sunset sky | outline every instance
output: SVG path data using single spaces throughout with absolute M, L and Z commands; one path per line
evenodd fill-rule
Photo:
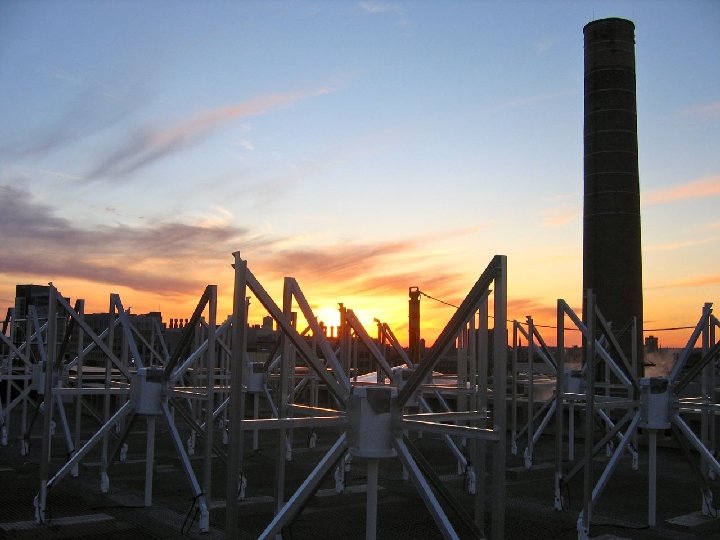
M 207 283 L 219 285 L 221 320 L 231 311 L 233 251 L 239 250 L 256 276 L 280 304 L 282 276 L 294 276 L 322 319 L 333 325 L 338 301 L 355 310 L 370 330 L 374 316 L 389 323 L 404 343 L 407 338 L 407 289 L 412 285 L 443 301 L 459 304 L 494 254 L 508 255 L 510 318 L 554 324 L 556 298 L 580 308 L 582 279 L 583 26 L 594 19 L 615 16 L 631 19 L 636 25 L 638 119 L 646 330 L 696 324 L 704 302 L 720 302 L 720 2 L 714 1 L 344 1 L 2 1 L 0 14 L 0 310 L 13 304 L 15 283 L 54 283 L 66 297 L 87 299 L 87 311 L 106 311 L 110 292 L 117 292 L 134 313 L 160 309 L 165 317 L 189 317 Z M 430 343 L 452 314 L 452 307 L 422 298 L 423 335 Z M 661 346 L 684 345 L 690 331 L 657 332 Z

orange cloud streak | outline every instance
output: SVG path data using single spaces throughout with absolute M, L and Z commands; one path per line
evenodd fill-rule
M 703 178 L 683 184 L 668 187 L 649 191 L 644 196 L 644 203 L 649 205 L 662 204 L 682 200 L 719 196 L 720 194 L 720 176 L 712 176 Z
M 690 287 L 700 287 L 720 284 L 720 274 L 715 274 L 713 275 L 698 275 L 661 284 L 652 285 L 647 288 L 667 288 Z

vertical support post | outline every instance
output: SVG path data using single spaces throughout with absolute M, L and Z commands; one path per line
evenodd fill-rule
M 294 348 L 291 348 L 290 351 L 288 365 L 288 381 L 286 404 L 295 403 L 296 389 L 295 380 L 297 356 L 294 353 Z M 294 431 L 291 427 L 288 431 L 288 440 L 291 448 L 294 441 Z M 291 312 L 290 317 L 291 323 L 294 328 L 297 329 L 297 314 Z M 292 408 L 288 407 L 285 412 L 285 417 L 293 417 L 294 413 Z
M 57 300 L 57 291 L 51 282 L 49 287 L 48 322 L 46 333 L 47 349 L 44 368 L 45 377 L 43 403 L 44 403 L 43 434 L 39 472 L 40 488 L 37 501 L 36 514 L 37 521 L 43 524 L 45 517 L 44 513 L 46 507 L 48 478 L 51 450 L 51 425 L 53 413 L 53 401 L 52 397 L 53 383 L 53 372 L 56 358 L 57 344 L 57 316 L 56 312 Z M 29 348 L 29 338 L 25 345 Z
M 108 449 L 109 443 L 108 434 L 106 431 L 102 440 L 100 466 L 100 488 L 101 492 L 105 493 L 109 490 L 108 463 Z M 112 364 L 111 359 L 107 356 L 105 367 L 105 394 L 103 404 L 103 424 L 107 423 L 110 417 L 110 408 L 111 398 L 110 391 L 112 375 Z M 113 297 L 111 293 L 108 315 L 108 328 L 107 347 L 109 351 L 113 352 L 115 328 L 114 323 L 114 313 L 115 311 Z
M 717 369 L 710 369 L 710 403 L 718 403 L 717 396 L 716 373 Z M 710 436 L 710 448 L 717 451 L 716 440 L 716 431 L 717 421 L 714 415 L 711 416 L 710 431 L 709 438 Z M 717 320 L 714 316 L 710 316 L 710 344 L 714 345 L 716 342 L 716 336 L 715 332 L 716 330 Z
M 146 418 L 147 423 L 146 446 L 146 458 L 145 481 L 144 506 L 149 508 L 152 504 L 153 486 L 154 452 L 154 448 L 156 419 L 154 415 L 147 415 Z
M 0 445 L 7 446 L 8 442 L 9 432 L 11 424 L 12 383 L 14 370 L 13 369 L 13 363 L 15 360 L 15 355 L 11 353 L 8 358 L 7 369 L 8 380 L 6 386 L 6 395 L 5 399 L 6 407 L 3 411 L 2 403 L 0 401 Z M 10 329 L 11 339 L 14 333 L 13 329 L 15 325 L 14 316 L 14 310 L 9 313 L 11 324 Z M 16 343 L 13 338 L 12 342 Z M 0 350 L 4 349 L 3 345 Z
M 474 313 L 468 323 L 467 349 L 468 367 L 468 382 L 471 390 L 469 408 L 476 411 L 478 404 L 478 363 L 477 342 L 476 319 L 476 313 Z M 470 444 L 472 452 L 474 451 L 475 443 L 471 440 Z
M 488 322 L 488 298 L 485 294 L 479 306 L 478 341 L 478 389 L 476 397 L 476 410 L 486 412 L 488 408 L 487 390 L 488 384 L 489 355 Z M 486 482 L 487 441 L 477 439 L 475 443 L 475 450 L 474 463 L 476 482 L 476 488 L 474 504 L 474 521 L 480 530 L 485 530 Z M 486 416 L 479 420 L 479 427 L 487 428 L 488 422 Z
M 383 360 L 385 360 L 385 352 L 384 348 L 383 337 L 380 325 L 378 321 L 377 328 L 377 348 L 382 356 Z M 383 371 L 380 366 L 379 362 L 376 360 L 372 365 L 376 370 L 376 384 L 384 384 L 385 376 Z M 392 384 L 392 381 L 389 382 Z
M 377 531 L 377 514 L 378 492 L 378 479 L 379 459 L 367 459 L 367 487 L 366 510 L 366 540 L 375 540 Z
M 575 417 L 576 419 L 575 410 L 575 401 L 570 401 L 568 408 L 569 425 L 568 426 L 568 460 L 572 462 L 575 460 Z
M 259 418 L 260 396 L 259 392 L 253 392 L 253 419 L 257 420 Z M 252 446 L 253 450 L 258 450 L 259 446 L 259 430 L 255 428 L 252 432 Z
M 351 331 L 348 326 L 348 332 L 350 343 L 351 365 L 355 372 L 355 373 L 359 373 L 360 370 L 358 352 L 358 339 L 352 339 Z
M 242 436 L 242 422 L 244 414 L 243 370 L 244 346 L 246 342 L 247 322 L 247 315 L 245 307 L 245 302 L 247 286 L 247 262 L 241 259 L 239 251 L 234 254 L 235 281 L 234 285 L 233 308 L 231 369 L 230 401 L 228 406 L 230 418 L 230 430 L 228 458 L 228 471 L 226 487 L 226 522 L 225 526 L 227 538 L 235 538 L 239 537 L 238 526 L 238 484 L 241 467 L 243 441 Z
M 511 395 L 511 453 L 515 456 L 517 453 L 517 443 L 516 439 L 517 429 L 517 376 L 518 346 L 519 342 L 518 335 L 518 322 L 514 320 L 513 323 L 512 351 L 511 370 L 511 382 L 512 386 Z
M 409 287 L 409 324 L 408 328 L 409 334 L 409 354 L 411 362 L 417 365 L 420 360 L 420 291 L 418 287 Z
M 703 369 L 701 373 L 701 401 L 705 403 L 712 403 L 711 398 L 711 376 L 714 369 L 714 362 L 708 362 Z M 706 303 L 704 312 L 708 312 L 708 316 L 705 320 L 702 332 L 702 353 L 703 357 L 707 354 L 710 347 L 710 330 L 712 323 L 712 303 Z M 701 439 L 704 446 L 710 449 L 709 442 L 710 442 L 709 431 L 710 421 L 714 422 L 715 418 L 714 414 L 706 408 L 702 408 L 700 413 L 701 421 Z M 700 465 L 704 475 L 708 475 L 710 468 L 709 463 L 701 457 Z M 704 501 L 701 501 L 701 508 L 705 507 Z
M 637 317 L 633 317 L 632 324 L 631 355 L 631 364 L 632 374 L 636 381 L 638 379 L 644 376 L 644 366 L 638 360 L 638 351 L 642 344 L 638 343 L 638 336 Z M 639 447 L 638 429 L 635 429 L 632 438 L 632 444 L 633 448 L 638 449 Z M 635 387 L 631 386 L 628 389 L 628 398 L 633 399 L 639 399 L 640 396 L 636 392 Z
M 648 433 L 648 490 L 648 526 L 653 527 L 656 525 L 656 512 L 657 490 L 657 430 L 649 428 Z
M 119 359 L 121 363 L 126 369 L 129 368 L 129 357 L 128 334 L 132 332 L 127 328 L 123 328 L 124 332 L 121 332 L 121 340 L 120 344 L 121 348 L 121 354 Z M 125 430 L 125 417 L 122 417 L 116 426 L 116 433 L 123 433 Z M 125 396 L 116 396 L 115 401 L 115 405 L 118 409 L 126 400 Z M 136 360 L 136 367 L 143 367 L 142 359 L 138 357 Z M 123 321 L 129 319 L 121 316 L 120 321 L 120 325 L 124 327 Z M 118 310 L 125 308 L 119 307 Z M 117 315 L 121 315 L 119 311 Z M 121 462 L 125 459 L 121 458 Z
M 562 301 L 558 299 L 557 306 L 557 331 L 556 344 L 557 348 L 556 357 L 556 380 L 555 401 L 556 405 L 555 412 L 555 479 L 554 510 L 563 510 L 562 489 L 564 478 L 562 453 L 563 441 L 563 422 L 564 416 L 563 411 L 565 388 L 565 368 L 564 325 L 565 315 Z
M 339 303 L 339 319 L 338 332 L 337 336 L 340 347 L 340 360 L 342 365 L 349 377 L 356 379 L 358 373 L 352 373 L 351 367 L 349 341 L 346 336 L 349 332 L 346 313 L 347 311 L 343 303 Z
M 285 491 L 286 447 L 288 442 L 287 431 L 282 428 L 278 430 L 278 444 L 276 450 L 276 473 L 274 495 L 275 514 L 279 513 L 285 502 Z M 293 353 L 292 341 L 283 335 L 282 354 L 280 368 L 280 396 L 278 404 L 278 419 L 286 418 L 288 413 L 287 403 L 290 383 L 290 377 L 295 375 L 290 373 L 291 364 L 290 359 Z M 288 321 L 292 321 L 293 285 L 292 278 L 286 277 L 284 281 L 283 296 L 283 314 Z
M 462 412 L 467 411 L 467 324 L 465 324 L 457 335 L 456 340 L 457 347 L 456 350 L 457 379 L 457 388 L 459 392 L 457 399 L 457 408 L 458 412 Z
M 30 340 L 31 330 L 31 321 L 29 315 L 26 314 L 25 345 L 24 353 L 25 357 L 23 362 L 24 368 L 23 395 L 21 413 L 21 425 L 20 430 L 22 435 L 21 448 L 21 455 L 25 456 L 29 451 L 29 433 L 27 432 L 28 394 L 25 392 L 31 383 L 30 378 L 32 373 L 30 361 L 31 357 L 31 344 Z
M 527 397 L 528 401 L 527 420 L 527 435 L 528 439 L 525 457 L 525 467 L 529 470 L 532 466 L 534 428 L 534 343 L 535 335 L 533 321 L 531 316 L 527 316 L 528 336 L 528 351 L 527 355 L 528 363 L 528 386 Z
M 76 366 L 76 384 L 75 411 L 75 431 L 74 448 L 78 449 L 81 445 L 82 413 L 82 398 L 83 376 L 84 352 L 84 330 L 81 325 L 78 325 L 77 361 Z M 81 321 L 84 317 L 84 300 L 80 299 L 77 302 L 77 316 Z M 75 467 L 71 474 L 76 478 L 79 474 L 79 467 Z
M 593 419 L 594 411 L 595 375 L 594 361 L 595 357 L 595 299 L 592 290 L 588 289 L 586 293 L 585 304 L 586 308 L 585 319 L 587 334 L 584 338 L 586 389 L 585 412 L 584 454 L 583 458 L 584 462 L 583 509 L 578 522 L 578 535 L 579 539 L 589 538 L 592 504 L 593 476 L 593 438 L 594 424 Z
M 210 295 L 208 306 L 208 325 L 207 350 L 205 355 L 206 361 L 206 395 L 205 441 L 203 471 L 203 490 L 209 503 L 211 499 L 212 463 L 214 426 L 213 415 L 215 407 L 215 378 L 216 356 L 216 329 L 217 323 L 216 319 L 217 307 L 217 286 L 212 284 L 209 288 Z
M 507 353 L 507 256 L 498 256 L 499 266 L 496 270 L 494 280 L 494 320 L 493 343 L 493 429 L 498 435 L 498 440 L 494 446 L 493 467 L 493 487 L 495 495 L 493 500 L 492 527 L 492 540 L 504 540 L 505 498 L 506 487 L 505 480 L 506 436 Z

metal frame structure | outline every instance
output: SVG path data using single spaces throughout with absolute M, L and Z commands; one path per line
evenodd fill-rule
M 67 475 L 77 476 L 79 463 L 95 448 L 100 448 L 100 491 L 108 491 L 110 465 L 128 455 L 127 438 L 141 416 L 146 422 L 144 505 L 151 506 L 156 417 L 163 417 L 197 505 L 200 531 L 208 531 L 213 463 L 224 462 L 227 468 L 225 495 L 227 537 L 237 537 L 241 520 L 239 502 L 245 495 L 243 448 L 249 431 L 256 449 L 259 431 L 270 431 L 277 439 L 274 473 L 274 516 L 259 538 L 275 538 L 299 514 L 335 466 L 337 492 L 344 489 L 343 471 L 351 459 L 367 467 L 366 538 L 374 538 L 377 530 L 378 472 L 382 460 L 398 458 L 444 538 L 461 537 L 445 509 L 451 508 L 465 530 L 478 537 L 504 538 L 505 465 L 509 427 L 513 454 L 522 435 L 527 435 L 524 463 L 529 468 L 540 437 L 555 414 L 555 509 L 563 509 L 563 485 L 583 473 L 583 508 L 577 520 L 578 539 L 589 538 L 593 509 L 627 452 L 638 466 L 637 439 L 648 443 L 648 525 L 656 524 L 657 432 L 671 431 L 701 482 L 701 514 L 712 514 L 714 499 L 709 481 L 720 476 L 716 436 L 716 418 L 720 411 L 716 375 L 720 357 L 720 323 L 708 304 L 668 378 L 637 378 L 637 355 L 627 358 L 589 290 L 582 321 L 562 299 L 557 303 L 557 351 L 552 354 L 530 316 L 524 326 L 513 320 L 513 363 L 508 371 L 506 258 L 495 256 L 420 363 L 413 363 L 386 323 L 377 322 L 377 340 L 371 337 L 352 310 L 340 304 L 341 327 L 336 344 L 330 343 L 295 278 L 285 278 L 282 302 L 277 305 L 236 252 L 233 315 L 221 324 L 216 322 L 217 287 L 208 285 L 171 355 L 159 329 L 147 340 L 134 326 L 118 295 L 111 295 L 106 328 L 101 332 L 87 324 L 81 299 L 73 306 L 50 284 L 47 321 L 40 320 L 32 305 L 25 321 L 16 321 L 11 310 L 1 337 L 4 348 L 0 377 L 9 386 L 0 414 L 3 445 L 8 443 L 11 412 L 21 408 L 22 453 L 27 454 L 32 410 L 42 415 L 39 488 L 35 501 L 36 521 L 45 522 L 49 491 Z M 412 441 L 424 433 L 440 435 L 467 481 L 474 502 L 469 512 L 455 498 Z M 293 430 L 306 428 L 334 432 L 334 439 L 293 494 L 286 493 L 286 465 L 292 457 Z M 258 371 L 246 350 L 251 295 L 276 323 L 281 337 Z M 566 370 L 564 340 L 567 321 L 584 336 L 584 365 L 578 378 Z M 542 404 L 537 400 L 533 386 L 537 355 L 556 376 L 554 396 Z M 433 368 L 450 354 L 457 358 L 458 376 L 453 385 L 433 384 Z M 366 348 L 378 372 L 360 382 L 352 371 L 359 343 Z M 101 424 L 85 443 L 81 441 L 81 415 L 91 399 L 100 409 L 91 413 Z M 54 419 L 58 420 L 68 459 L 51 475 L 54 437 Z M 573 462 L 576 412 L 584 417 L 582 458 L 565 467 L 565 451 Z M 518 377 L 517 348 L 520 339 L 527 341 L 528 380 Z M 202 441 L 202 474 L 196 474 L 190 461 L 198 436 Z M 608 449 L 608 461 L 596 483 L 593 460 L 603 448 Z M 517 407 L 523 396 L 527 398 L 527 424 L 517 431 Z M 101 351 L 104 367 L 89 369 L 85 361 L 93 350 Z M 260 419 L 257 402 L 265 396 L 271 414 Z M 11 330 L 22 324 L 26 341 L 18 345 Z M 394 349 L 403 365 L 392 366 L 386 351 Z M 299 333 L 295 309 L 299 311 L 309 327 Z M 253 397 L 254 409 L 249 418 L 245 410 L 248 394 Z M 699 342 L 703 353 L 694 364 L 692 354 Z M 69 352 L 70 335 L 76 336 L 77 351 Z M 65 409 L 74 402 L 74 423 Z M 527 384 L 526 396 L 519 395 L 518 384 Z M 318 390 L 330 405 L 319 406 Z M 509 397 L 512 415 L 510 426 L 506 418 Z M 606 375 L 600 384 L 595 377 L 604 368 Z M 490 347 L 490 318 L 495 326 Z M 186 444 L 180 430 L 190 430 Z M 430 401 L 440 404 L 440 410 L 432 410 Z M 490 528 L 484 519 L 489 508 Z M 311 385 L 306 400 L 302 390 Z M 116 439 L 111 453 L 110 436 Z
M 112 346 L 114 323 L 108 327 L 107 343 L 89 327 L 81 314 L 73 309 L 51 284 L 50 291 L 44 385 L 45 407 L 42 448 L 40 466 L 40 489 L 35 499 L 36 521 L 42 523 L 46 520 L 45 511 L 50 490 L 69 473 L 76 471 L 79 463 L 95 446 L 101 444 L 100 477 L 100 490 L 106 493 L 109 489 L 108 469 L 117 455 L 126 450 L 125 442 L 138 417 L 145 417 L 147 423 L 146 452 L 145 505 L 152 505 L 152 487 L 156 417 L 163 416 L 198 507 L 200 532 L 209 530 L 209 511 L 205 494 L 210 490 L 210 466 L 213 449 L 222 456 L 222 451 L 213 444 L 213 396 L 216 390 L 214 381 L 216 341 L 216 332 L 209 331 L 203 344 L 186 357 L 196 328 L 204 311 L 209 313 L 208 328 L 216 328 L 217 286 L 208 286 L 202 296 L 172 355 L 163 363 L 163 357 L 157 354 L 146 364 L 135 342 L 135 334 L 118 295 L 111 295 L 110 318 L 116 320 L 122 329 L 124 338 L 123 351 L 129 351 L 129 362 L 126 353 L 121 360 L 114 355 Z M 101 427 L 81 446 L 70 455 L 68 460 L 49 478 L 51 449 L 50 420 L 52 415 L 53 397 L 65 395 L 85 395 L 93 393 L 103 395 L 103 422 Z M 103 353 L 106 359 L 104 384 L 100 387 L 83 385 L 81 361 L 76 388 L 62 388 L 52 382 L 58 379 L 52 375 L 58 370 L 56 339 L 56 302 L 64 312 Z M 181 413 L 186 421 L 198 430 L 190 413 L 185 411 L 183 401 L 196 392 L 196 388 L 181 386 L 185 372 L 205 354 L 207 381 L 205 399 L 207 418 L 202 432 L 206 442 L 205 449 L 203 490 L 192 467 L 171 411 L 172 401 L 176 405 L 172 411 Z M 113 429 L 123 431 L 113 454 L 108 453 L 108 436 Z M 119 403 L 112 413 L 110 399 L 112 395 L 117 396 Z
M 474 518 L 462 510 L 404 433 L 410 431 L 444 434 L 475 440 L 475 463 L 484 464 L 485 443 L 491 443 L 493 459 L 491 538 L 504 538 L 505 489 L 506 413 L 507 297 L 506 287 L 507 273 L 505 256 L 496 256 L 486 269 L 438 338 L 434 346 L 401 389 L 390 385 L 353 386 L 338 357 L 327 341 L 299 286 L 293 278 L 285 278 L 282 309 L 275 303 L 236 251 L 235 255 L 234 343 L 244 343 L 247 321 L 247 310 L 239 309 L 249 289 L 276 322 L 283 335 L 281 376 L 281 395 L 278 401 L 278 418 L 237 421 L 244 418 L 244 387 L 242 370 L 233 368 L 230 399 L 231 423 L 227 492 L 226 535 L 233 538 L 238 533 L 237 480 L 242 469 L 242 429 L 277 429 L 279 438 L 276 474 L 275 516 L 259 538 L 273 538 L 293 519 L 317 489 L 321 481 L 347 451 L 367 461 L 368 480 L 366 526 L 366 538 L 375 538 L 377 505 L 377 473 L 379 460 L 398 456 L 444 537 L 459 538 L 438 499 L 438 494 L 451 502 L 477 536 L 484 536 L 484 490 L 477 490 Z M 403 407 L 413 398 L 436 364 L 466 331 L 469 325 L 474 328 L 479 313 L 484 313 L 487 325 L 487 295 L 490 285 L 494 285 L 495 338 L 493 342 L 493 406 L 492 428 L 473 426 L 486 416 L 477 409 L 469 412 L 404 414 Z M 284 494 L 285 441 L 287 428 L 300 427 L 341 427 L 340 434 L 299 488 L 286 501 Z M 298 408 L 288 403 L 288 381 L 295 357 L 306 363 L 326 386 L 336 405 L 335 409 L 321 411 L 312 407 L 304 407 L 305 417 L 291 417 L 290 410 Z M 293 325 L 291 317 L 293 302 L 297 303 L 311 329 L 321 355 L 310 347 Z M 233 367 L 243 352 L 233 348 Z M 392 376 L 392 370 L 382 365 L 379 352 L 376 359 L 387 374 Z
M 592 509 L 623 454 L 627 452 L 631 455 L 633 468 L 637 469 L 639 462 L 638 454 L 631 442 L 638 421 L 636 393 L 639 389 L 629 362 L 622 351 L 609 325 L 596 305 L 594 296 L 590 290 L 585 293 L 585 312 L 582 322 L 564 300 L 558 300 L 557 323 L 557 355 L 555 447 L 555 492 L 554 505 L 556 510 L 563 510 L 562 487 L 579 472 L 583 472 L 583 508 L 577 522 L 578 538 L 588 538 Z M 563 449 L 563 407 L 567 403 L 570 409 L 569 420 L 570 431 L 568 440 L 570 459 L 574 458 L 572 446 L 574 417 L 573 407 L 578 407 L 584 411 L 584 446 L 583 457 L 565 474 L 562 461 Z M 567 375 L 564 365 L 564 338 L 566 317 L 572 321 L 574 327 L 582 332 L 584 361 L 580 374 L 581 378 L 573 383 L 566 379 Z M 604 447 L 609 449 L 610 459 L 597 484 L 593 490 L 593 459 Z M 596 373 L 601 361 L 606 375 L 604 391 L 596 386 Z M 610 373 L 619 381 L 620 395 L 611 395 L 612 386 Z M 596 424 L 601 424 L 603 436 L 598 443 L 594 442 Z M 611 420 L 611 413 L 616 410 L 625 411 L 618 421 Z M 618 443 L 614 449 L 609 443 L 616 439 Z
M 517 456 L 517 440 L 527 434 L 527 444 L 523 453 L 525 469 L 532 469 L 534 449 L 540 438 L 549 424 L 556 410 L 555 390 L 540 406 L 536 412 L 535 385 L 535 355 L 539 357 L 547 367 L 550 376 L 557 377 L 557 369 L 553 355 L 534 323 L 533 317 L 527 316 L 527 332 L 519 321 L 513 321 L 513 350 L 511 374 L 512 378 L 511 441 L 511 453 Z M 518 366 L 518 354 L 521 338 L 525 338 L 527 344 L 527 360 L 528 370 L 525 379 L 521 378 Z M 518 401 L 522 398 L 526 399 L 526 422 L 518 431 Z M 525 384 L 526 392 L 521 395 L 518 391 L 521 384 Z M 536 421 L 542 417 L 536 428 Z
M 717 320 L 711 316 L 710 304 L 706 304 L 701 318 L 669 378 L 636 378 L 630 364 L 624 356 L 610 327 L 595 304 L 595 299 L 590 289 L 586 294 L 584 323 L 577 317 L 563 300 L 558 300 L 558 341 L 556 393 L 555 509 L 563 509 L 562 487 L 578 473 L 583 472 L 583 508 L 577 520 L 578 540 L 590 539 L 592 510 L 615 472 L 623 454 L 629 450 L 633 458 L 633 468 L 637 468 L 638 457 L 633 445 L 640 427 L 648 432 L 648 526 L 656 525 L 657 445 L 657 431 L 672 428 L 674 437 L 691 465 L 697 471 L 702 484 L 702 513 L 708 516 L 714 499 L 709 484 L 711 471 L 720 476 L 720 465 L 711 446 L 709 415 L 720 413 L 713 378 L 713 369 L 708 367 L 720 357 L 720 341 L 714 342 L 714 328 L 718 326 Z M 562 464 L 563 446 L 563 406 L 567 403 L 574 403 L 584 409 L 584 450 L 582 458 L 566 475 Z M 564 333 L 567 316 L 584 335 L 584 363 L 582 371 L 585 392 L 577 393 L 567 392 L 564 365 Z M 603 361 L 628 391 L 626 397 L 597 392 L 596 375 L 598 361 Z M 619 440 L 598 480 L 594 482 L 593 457 L 613 439 Z M 702 372 L 703 376 L 702 388 L 706 395 L 685 401 L 679 397 L 680 392 Z M 703 421 L 703 436 L 699 438 L 679 414 L 685 412 L 699 412 Z M 697 364 L 681 376 L 699 336 L 703 335 L 703 356 Z M 595 443 L 595 428 L 598 416 L 605 425 L 604 435 Z M 607 411 L 622 410 L 624 415 L 615 423 L 611 420 Z M 701 455 L 699 466 L 690 456 L 689 446 Z

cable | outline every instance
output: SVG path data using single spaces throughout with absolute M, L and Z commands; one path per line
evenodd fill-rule
M 683 326 L 681 327 L 660 328 L 656 329 L 644 329 L 643 332 L 654 332 L 669 331 L 680 330 L 693 329 L 697 327 L 693 326 Z
M 201 492 L 193 498 L 189 509 L 180 531 L 183 534 L 190 531 L 190 529 L 195 521 L 200 510 L 198 506 L 196 509 L 197 502 L 200 497 L 205 495 Z M 194 509 L 195 511 L 189 524 L 188 525 L 188 521 Z M 185 529 L 187 524 L 187 530 Z
M 432 300 L 436 301 L 445 305 L 459 309 L 459 306 L 439 299 L 428 294 L 423 291 L 419 290 L 418 291 L 420 294 Z M 536 324 L 533 326 L 543 328 L 552 328 L 556 329 L 558 327 L 547 325 Z M 572 330 L 579 331 L 579 329 L 573 328 L 569 328 L 566 330 Z M 515 321 L 507 319 L 506 322 L 511 323 L 515 322 Z M 492 315 L 488 314 L 489 319 L 495 317 Z M 520 324 L 526 324 L 525 322 Z
M 469 483 L 468 470 L 472 465 L 470 460 L 469 460 L 467 455 L 464 455 L 465 459 L 466 459 L 466 463 L 463 469 L 463 480 L 462 487 L 463 491 L 467 491 Z
M 432 296 L 424 292 L 425 291 L 418 290 L 419 293 L 424 296 L 432 300 L 434 300 L 438 302 L 457 309 L 460 307 L 458 306 L 453 304 L 439 299 Z
M 148 507 L 141 505 L 124 505 L 120 504 L 118 505 L 108 505 L 94 506 L 89 508 L 92 510 L 115 509 L 144 509 Z
M 622 529 L 629 530 L 645 530 L 651 527 L 648 525 L 641 526 L 621 525 L 622 524 L 604 523 L 590 522 L 590 526 L 599 527 L 609 527 Z
M 707 489 L 707 490 L 703 492 L 703 498 L 708 510 L 708 515 L 713 518 L 718 518 L 718 510 L 717 501 L 711 489 Z M 714 508 L 714 514 L 712 511 Z
M 310 448 L 311 446 L 313 435 L 315 435 L 315 428 L 311 428 L 307 436 L 307 447 Z
M 560 501 L 562 510 L 565 511 L 565 505 L 562 496 L 562 490 L 564 486 L 567 494 L 567 499 L 566 497 L 568 507 L 567 510 L 570 511 L 572 510 L 571 505 L 571 497 L 570 492 L 569 483 L 565 482 L 564 478 L 560 478 Z
M 643 333 L 683 330 L 692 329 L 697 328 L 694 326 L 680 326 L 678 327 L 659 328 L 651 329 L 643 329 Z M 421 295 L 448 306 L 458 309 L 460 306 L 439 299 L 428 294 L 421 290 L 417 290 Z M 540 328 L 544 328 L 557 329 L 557 326 L 552 325 L 534 324 L 535 327 Z M 580 331 L 578 328 L 565 328 L 565 330 Z M 511 323 L 515 321 L 509 319 L 505 322 Z M 528 323 L 521 322 L 519 323 L 524 325 Z M 488 318 L 494 318 L 491 314 Z

